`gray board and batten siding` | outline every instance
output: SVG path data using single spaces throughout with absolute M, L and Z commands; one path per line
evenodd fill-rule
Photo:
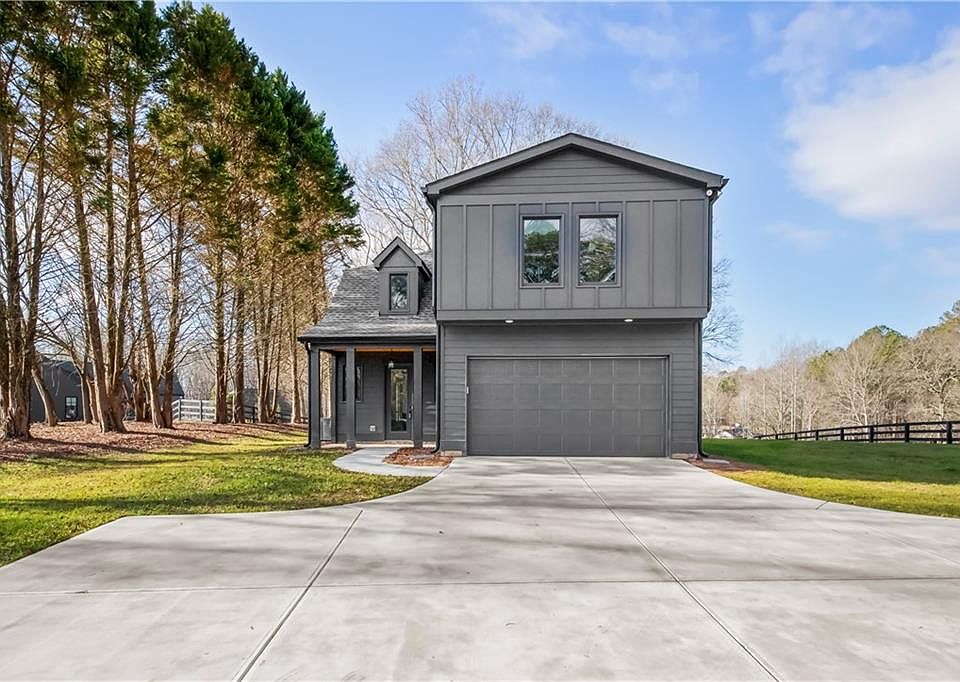
M 710 202 L 705 184 L 628 164 L 578 148 L 564 148 L 552 154 L 458 186 L 436 197 L 437 320 L 660 318 L 703 319 L 710 306 Z M 618 217 L 617 280 L 614 284 L 581 284 L 577 282 L 578 217 L 609 214 Z M 521 284 L 521 220 L 531 216 L 559 216 L 561 223 L 561 280 L 558 286 Z

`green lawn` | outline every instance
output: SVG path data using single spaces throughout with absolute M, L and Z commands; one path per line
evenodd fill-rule
M 302 433 L 267 433 L 261 436 L 222 443 L 192 445 L 181 449 L 130 454 L 111 454 L 65 458 L 46 458 L 15 462 L 0 462 L 0 566 L 55 543 L 122 516 L 137 515 L 280 510 L 344 504 L 405 491 L 429 479 L 380 476 L 344 472 L 331 464 L 342 451 L 307 452 L 289 449 L 302 443 Z
M 712 455 L 759 467 L 750 471 L 721 473 L 732 478 L 765 488 L 832 501 L 877 508 L 933 515 L 960 517 L 960 445 L 836 442 L 805 442 L 761 440 L 704 440 L 704 450 Z

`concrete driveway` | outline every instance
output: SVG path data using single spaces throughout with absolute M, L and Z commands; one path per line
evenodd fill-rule
M 300 512 L 124 518 L 0 569 L 0 677 L 8 679 L 389 679 L 881 679 L 958 679 L 960 669 L 960 521 L 882 512 L 830 504 L 756 489 L 673 460 L 465 458 L 422 488 L 376 502 Z

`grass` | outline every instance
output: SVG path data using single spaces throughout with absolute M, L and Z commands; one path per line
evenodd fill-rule
M 745 471 L 717 471 L 723 475 L 764 488 L 831 501 L 889 510 L 931 515 L 960 517 L 960 446 L 911 443 L 808 442 L 755 440 L 704 440 L 704 451 L 714 455 L 758 468 Z
M 329 506 L 360 501 L 405 491 L 424 482 L 427 478 L 380 476 L 345 472 L 331 464 L 343 451 L 309 452 L 290 448 L 302 444 L 302 434 L 267 432 L 263 435 L 226 442 L 197 444 L 172 450 L 0 462 L 0 566 L 122 516 L 135 515 L 265 511 Z

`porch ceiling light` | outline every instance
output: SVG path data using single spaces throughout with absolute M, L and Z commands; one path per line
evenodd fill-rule
M 632 318 L 625 318 L 623 321 L 626 323 L 631 323 L 635 320 Z
M 506 319 L 505 322 L 507 324 L 513 324 L 514 322 L 514 320 L 512 319 Z

